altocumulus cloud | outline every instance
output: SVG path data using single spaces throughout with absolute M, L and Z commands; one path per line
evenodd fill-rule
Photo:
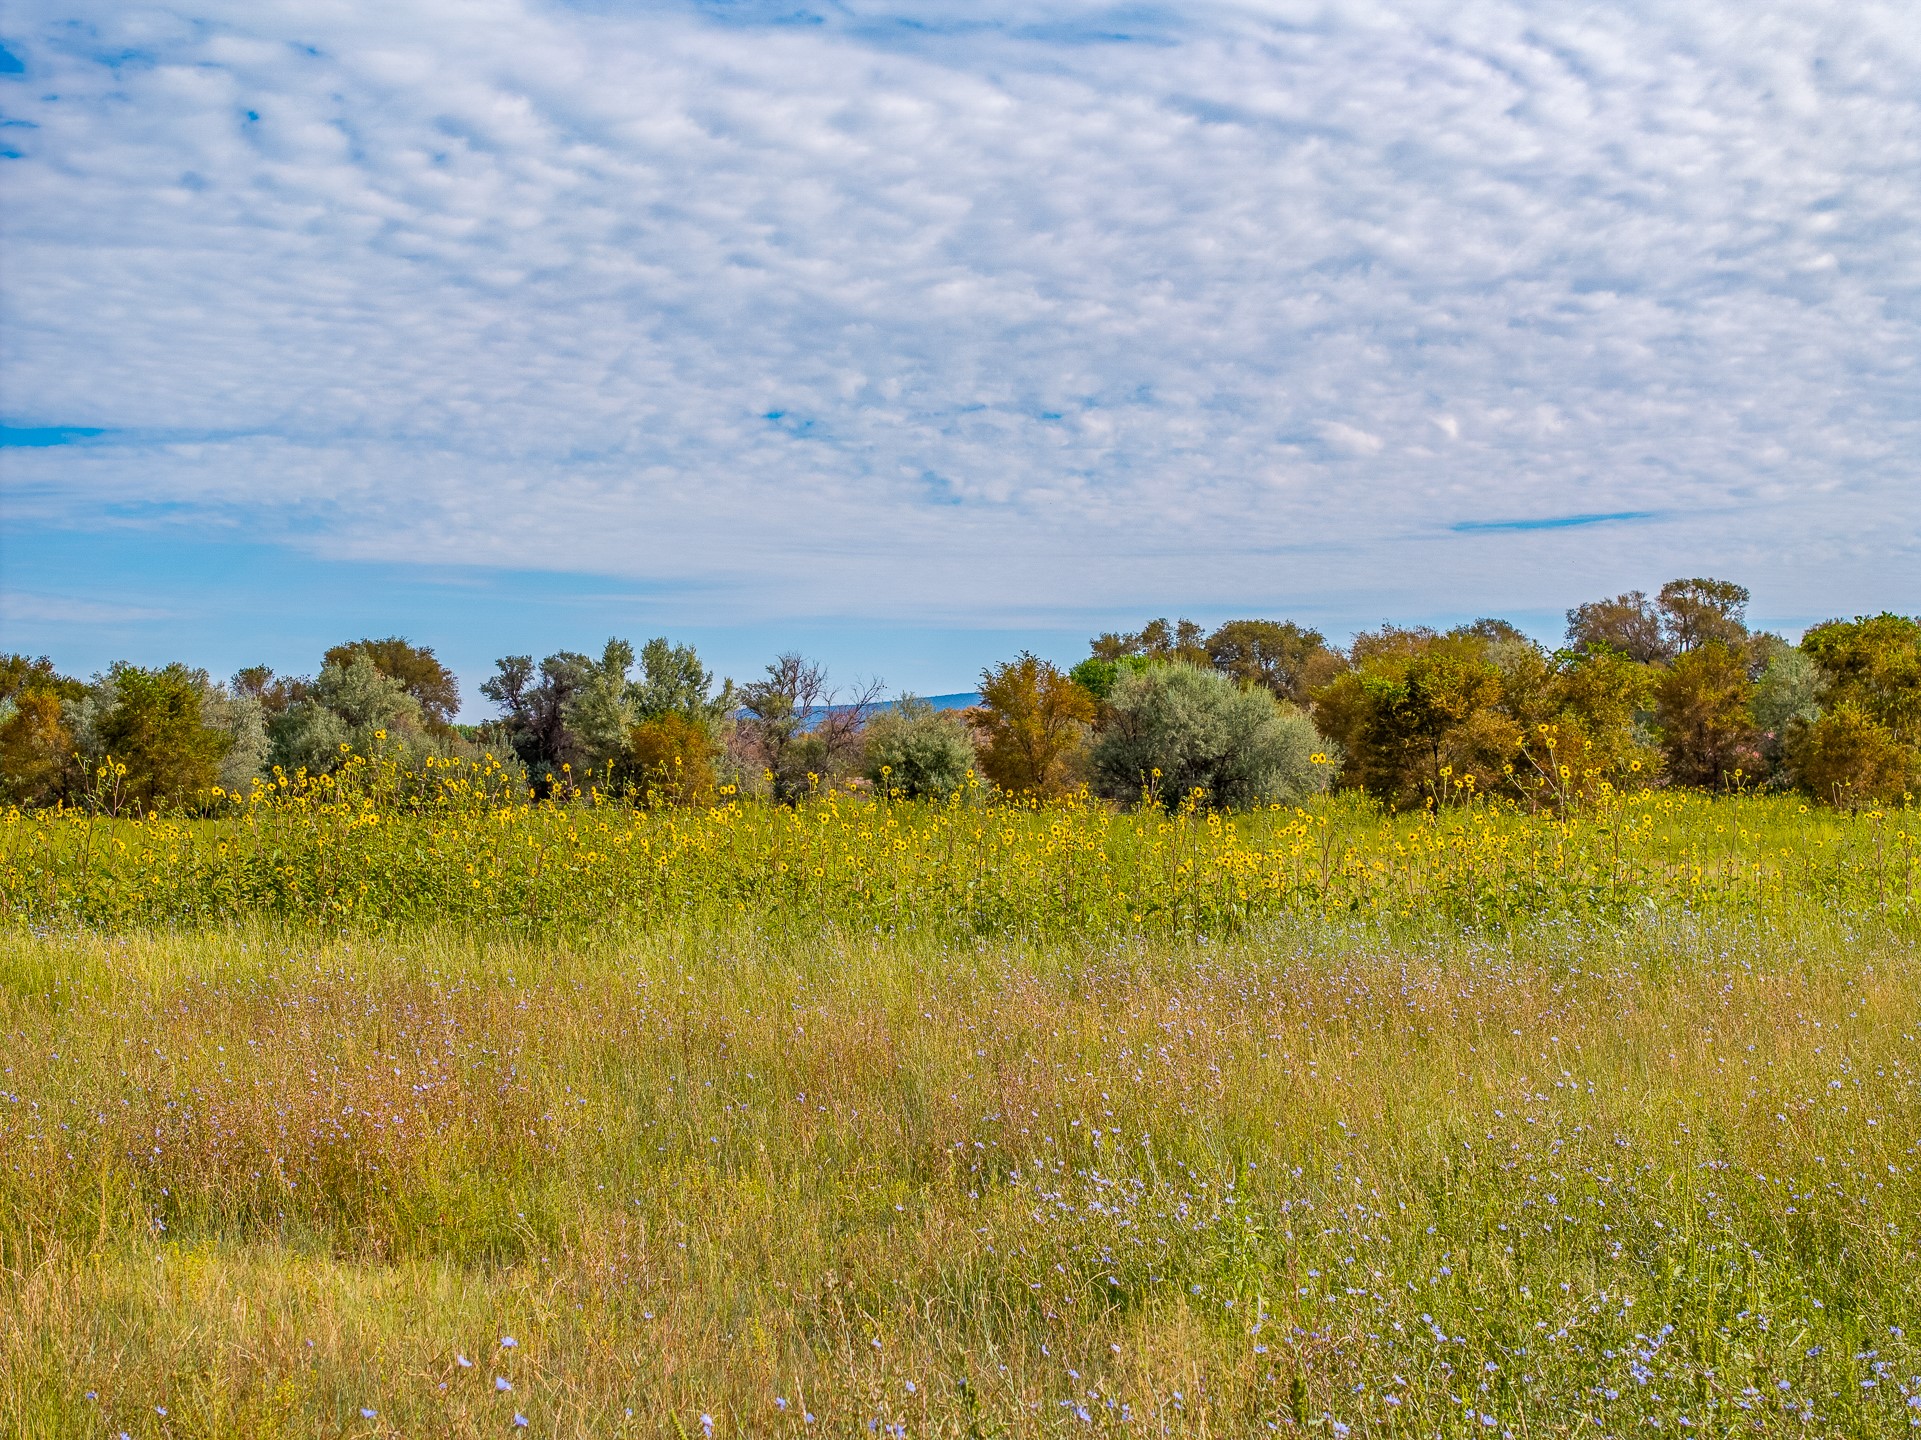
M 1916 563 L 1921 516 L 1921 32 L 1906 4 L 1702 0 L 1683 6 L 1388 0 L 1110 7 L 1080 3 L 560 4 L 515 0 L 141 4 L 133 0 L 16 0 L 6 15 L 4 358 L 6 504 L 32 523 L 220 526 L 337 555 L 599 572 L 683 584 L 739 614 L 884 605 L 890 615 L 1041 611 L 1165 596 L 1204 607 L 1355 587 L 1442 609 L 1470 573 L 1501 572 L 1504 593 L 1560 602 L 1565 587 L 1707 562 L 1772 582 L 1783 605 L 1880 604 Z

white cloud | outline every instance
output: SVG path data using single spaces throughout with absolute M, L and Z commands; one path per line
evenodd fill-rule
M 44 625 L 95 625 L 175 619 L 171 611 L 150 607 L 103 602 L 67 595 L 53 595 L 19 591 L 0 592 L 0 619 L 12 623 L 34 623 Z
M 345 555 L 582 570 L 719 586 L 739 614 L 859 609 L 891 616 L 1130 602 L 1250 604 L 1388 575 L 1408 606 L 1437 609 L 1472 588 L 1540 602 L 1710 565 L 1776 588 L 1786 609 L 1889 602 L 1921 556 L 1921 243 L 1921 38 L 1902 6 L 1732 3 L 1610 9 L 1509 3 L 1240 4 L 1145 13 L 1090 4 L 839 5 L 801 26 L 789 6 L 544 5 L 525 0 L 202 3 L 191 12 L 114 0 L 17 0 L 6 39 L 27 70 L 5 84 L 9 229 L 0 281 L 7 419 L 118 431 L 87 445 L 6 452 L 8 507 L 53 521 L 224 524 Z M 1651 511 L 1655 528 L 1451 536 L 1460 521 Z

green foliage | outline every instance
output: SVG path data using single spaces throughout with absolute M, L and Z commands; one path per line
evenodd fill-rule
M 234 742 L 230 734 L 205 724 L 204 703 L 209 686 L 205 673 L 177 664 L 150 670 L 121 662 L 94 681 L 85 697 L 74 706 L 76 738 L 86 762 L 95 768 L 110 761 L 125 766 L 127 774 L 113 804 L 145 811 L 203 803 L 220 777 L 220 762 Z
M 1769 658 L 1756 683 L 1749 709 L 1760 738 L 1762 757 L 1769 770 L 1777 772 L 1784 766 L 1787 743 L 1797 728 L 1814 724 L 1822 714 L 1821 699 L 1827 684 L 1819 668 L 1805 651 L 1785 644 Z
M 1746 588 L 1732 582 L 1707 578 L 1670 580 L 1660 591 L 1656 603 L 1662 618 L 1664 636 L 1671 654 L 1682 655 L 1709 645 L 1720 645 L 1732 650 L 1738 648 L 1749 634 L 1742 618 L 1751 595 Z
M 638 654 L 626 640 L 609 638 L 597 660 L 576 652 L 561 651 L 547 657 L 536 669 L 530 656 L 509 656 L 497 662 L 497 674 L 480 687 L 501 709 L 496 731 L 476 735 L 481 742 L 499 739 L 527 768 L 540 792 L 612 770 L 619 777 L 629 758 L 635 726 L 674 713 L 705 726 L 717 744 L 734 698 L 731 681 L 714 695 L 711 674 L 701 666 L 693 647 L 672 645 L 664 638 L 650 639 Z M 641 675 L 631 674 L 638 659 Z
M 1204 645 L 1211 665 L 1243 686 L 1260 686 L 1278 699 L 1305 706 L 1314 691 L 1338 673 L 1342 663 L 1320 632 L 1293 623 L 1251 619 L 1226 622 L 1210 634 Z
M 1836 620 L 1811 628 L 1804 636 L 1800 648 L 1820 667 L 1826 679 L 1825 704 L 1852 704 L 1877 721 L 1897 742 L 1911 746 L 1921 744 L 1921 620 L 1887 613 L 1848 621 Z
M 1320 632 L 1288 622 L 1253 619 L 1228 621 L 1207 634 L 1194 621 L 1155 619 L 1135 633 L 1103 633 L 1091 642 L 1091 656 L 1070 673 L 1098 699 L 1105 700 L 1126 666 L 1137 669 L 1146 664 L 1174 661 L 1217 670 L 1244 686 L 1258 686 L 1282 700 L 1302 705 L 1345 664 Z
M 1520 724 L 1500 709 L 1503 676 L 1484 639 L 1472 634 L 1447 635 L 1389 627 L 1357 638 L 1353 651 L 1355 668 L 1337 677 L 1315 697 L 1314 718 L 1318 727 L 1346 752 L 1344 778 L 1391 806 L 1406 807 L 1446 795 L 1460 778 L 1472 772 L 1484 791 L 1490 785 L 1486 773 L 1503 765 L 1522 743 Z
M 249 697 L 259 704 L 264 722 L 269 724 L 298 702 L 307 698 L 312 682 L 304 677 L 277 676 L 269 666 L 257 665 L 243 668 L 234 675 L 230 684 L 231 693 Z
M 228 737 L 228 746 L 220 762 L 218 784 L 227 791 L 244 791 L 255 779 L 263 776 L 268 766 L 271 746 L 263 707 L 258 698 L 235 686 L 224 687 L 207 685 L 203 689 L 204 724 Z
M 770 783 L 773 798 L 789 804 L 857 769 L 861 756 L 861 732 L 880 692 L 878 682 L 871 683 L 843 703 L 838 693 L 829 686 L 826 669 L 795 652 L 785 652 L 767 666 L 764 677 L 739 688 L 741 718 L 734 731 L 737 764 L 750 776 L 756 771 Z
M 1787 770 L 1799 787 L 1821 801 L 1847 809 L 1906 800 L 1921 786 L 1921 762 L 1912 746 L 1905 745 L 1878 718 L 1853 700 L 1843 700 L 1811 722 L 1798 722 L 1789 730 L 1785 759 Z
M 566 722 L 574 698 L 594 669 L 594 663 L 582 653 L 561 651 L 547 657 L 536 669 L 531 656 L 507 656 L 496 662 L 497 674 L 481 684 L 481 693 L 499 706 L 498 736 L 526 768 L 534 787 L 543 794 L 577 764 L 584 769 L 587 755 Z
M 414 646 L 401 636 L 380 639 L 364 639 L 335 646 L 324 653 L 323 666 L 345 667 L 356 656 L 365 656 L 382 675 L 399 682 L 418 705 L 426 727 L 445 735 L 460 707 L 458 680 L 454 673 L 438 661 L 431 647 Z
M 1666 660 L 1671 654 L 1658 609 L 1643 592 L 1636 590 L 1605 600 L 1585 603 L 1567 611 L 1566 645 L 1571 650 L 1579 653 L 1614 652 L 1640 664 L 1652 664 Z
M 877 712 L 865 725 L 865 772 L 880 793 L 911 800 L 943 800 L 964 789 L 976 764 L 975 749 L 965 724 L 956 712 L 936 710 L 932 704 L 912 695 L 902 695 L 891 708 Z
M 1632 591 L 1609 599 L 1580 605 L 1567 612 L 1567 646 L 1586 654 L 1605 648 L 1645 664 L 1660 663 L 1713 642 L 1737 648 L 1748 635 L 1743 619 L 1750 592 L 1733 582 L 1700 577 L 1667 582 L 1652 602 L 1642 591 Z
M 1297 803 L 1326 788 L 1329 767 L 1316 762 L 1322 745 L 1311 721 L 1298 711 L 1284 710 L 1265 689 L 1242 687 L 1218 672 L 1175 661 L 1123 675 L 1113 690 L 1090 756 L 1098 790 L 1113 799 L 1134 800 L 1146 795 L 1171 810 L 1193 799 L 1206 809 L 1243 810 L 1267 803 Z
M 87 686 L 82 682 L 60 674 L 47 656 L 31 657 L 18 653 L 0 654 L 0 705 L 28 694 L 48 694 L 62 701 L 77 701 L 87 693 Z
M 344 662 L 330 662 L 314 680 L 306 698 L 290 706 L 268 727 L 270 763 L 290 773 L 303 769 L 314 775 L 335 769 L 349 751 L 368 752 L 385 743 L 433 754 L 421 706 L 403 682 L 383 673 L 365 653 L 354 652 Z
M 65 721 L 61 697 L 50 690 L 29 690 L 0 703 L 0 797 L 11 803 L 25 805 L 50 805 L 73 793 L 80 769 L 75 759 L 75 736 Z
M 1149 621 L 1140 632 L 1126 633 L 1108 632 L 1094 638 L 1091 644 L 1092 655 L 1097 659 L 1118 660 L 1129 657 L 1172 660 L 1203 666 L 1210 663 L 1201 626 L 1187 618 L 1172 622 L 1163 618 Z
M 1075 665 L 1068 673 L 1070 679 L 1099 701 L 1107 700 L 1121 677 L 1126 674 L 1138 673 L 1162 661 L 1144 655 L 1124 655 L 1114 659 L 1091 656 Z
M 562 707 L 562 720 L 570 740 L 567 762 L 585 770 L 598 771 L 627 753 L 630 731 L 640 718 L 633 696 L 629 673 L 636 656 L 631 643 L 610 637 L 599 660 L 580 668 L 574 689 Z
M 1347 753 L 1344 779 L 1396 808 L 1490 794 L 1555 806 L 1654 778 L 1654 756 L 1638 735 L 1641 717 L 1652 695 L 1656 671 L 1608 645 L 1548 654 L 1505 623 L 1483 621 L 1445 633 L 1389 627 L 1356 637 L 1352 668 L 1316 693 L 1314 713 L 1319 727 Z
M 1536 730 L 1544 718 L 1563 743 L 1557 747 L 1563 754 L 1576 757 L 1580 768 L 1617 785 L 1630 784 L 1637 773 L 1652 777 L 1654 753 L 1641 739 L 1639 720 L 1652 702 L 1658 672 L 1618 652 L 1604 650 L 1586 654 L 1562 653 L 1554 658 L 1545 717 L 1530 716 Z
M 641 676 L 629 692 L 636 713 L 642 720 L 674 713 L 703 722 L 717 730 L 736 704 L 735 688 L 731 680 L 724 680 L 718 693 L 713 688 L 713 673 L 703 667 L 693 646 L 671 645 L 664 636 L 649 640 L 640 651 Z
M 7 653 L 0 656 L 0 799 L 23 805 L 50 805 L 75 793 L 80 771 L 76 758 L 76 738 L 66 716 L 67 706 L 88 694 L 85 684 L 58 674 L 49 658 Z

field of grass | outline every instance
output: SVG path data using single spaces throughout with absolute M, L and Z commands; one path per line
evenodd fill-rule
M 529 1435 L 1644 1435 L 1886 1435 L 1921 1427 L 1921 968 L 1916 968 L 1912 817 L 1804 814 L 1795 802 L 1666 796 L 1560 819 L 1495 813 L 1384 822 L 1340 803 L 1233 822 L 958 806 L 942 812 L 853 802 L 672 816 L 590 807 L 257 806 L 193 823 L 12 817 L 0 880 L 0 1423 L 24 1436 Z

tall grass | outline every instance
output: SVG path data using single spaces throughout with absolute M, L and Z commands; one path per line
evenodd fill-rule
M 1794 926 L 1652 917 L 1624 927 L 1564 922 L 1492 939 L 1397 940 L 1318 924 L 1256 940 L 963 945 L 847 934 L 806 944 L 692 928 L 587 944 L 293 939 L 272 928 L 177 938 L 11 937 L 1 944 L 0 1411 L 22 1435 L 492 1434 L 617 1435 L 817 1433 L 1238 1435 L 1317 1427 L 1329 1434 L 1714 1434 L 1884 1434 L 1909 1427 L 1921 1389 L 1917 1046 L 1921 988 L 1908 941 L 1809 911 Z
M 931 809 L 831 798 L 790 812 L 737 804 L 698 814 L 335 792 L 256 797 L 211 820 L 7 816 L 0 935 L 0 1432 L 37 1436 L 417 1435 L 897 1435 L 1888 1435 L 1921 1426 L 1921 1104 L 1912 814 L 1811 815 L 1792 802 L 1643 795 L 1560 817 L 1488 810 L 1390 820 L 1340 802 L 1229 821 L 963 803 Z

